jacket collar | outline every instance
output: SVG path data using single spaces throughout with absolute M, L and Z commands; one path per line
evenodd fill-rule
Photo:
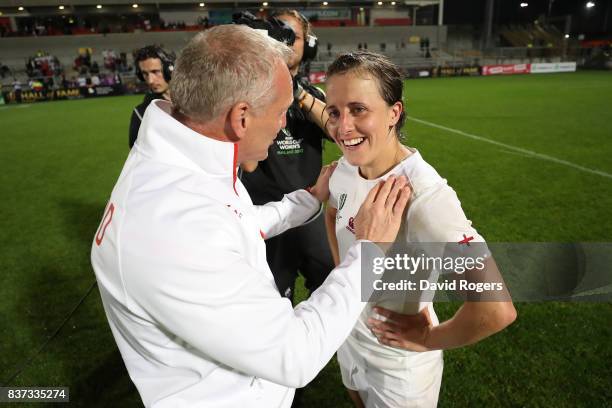
M 237 163 L 237 147 L 236 143 L 219 141 L 198 133 L 187 127 L 171 116 L 171 103 L 163 100 L 155 100 L 148 107 L 143 118 L 137 141 L 138 149 L 144 154 L 153 158 L 158 161 L 202 171 L 214 177 L 231 177 L 235 189 L 235 178 Z

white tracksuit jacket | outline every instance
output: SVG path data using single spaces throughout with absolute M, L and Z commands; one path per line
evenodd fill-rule
M 349 334 L 365 304 L 360 301 L 360 266 L 362 251 L 357 243 L 349 250 L 345 262 L 333 271 L 323 285 L 306 301 L 293 308 L 289 300 L 280 296 L 267 263 L 264 236 L 270 237 L 303 223 L 320 209 L 318 201 L 303 189 L 287 195 L 283 200 L 258 207 L 253 205 L 247 192 L 236 176 L 236 145 L 217 141 L 194 132 L 171 117 L 169 103 L 155 100 L 146 111 L 135 147 L 131 151 L 113 191 L 93 243 L 91 257 L 107 318 L 129 373 L 147 407 L 289 407 L 296 387 L 304 386 L 321 370 Z M 383 256 L 375 250 L 370 256 Z

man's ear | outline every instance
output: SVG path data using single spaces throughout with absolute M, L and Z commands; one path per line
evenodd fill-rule
M 389 126 L 390 128 L 395 126 L 398 122 L 400 118 L 403 111 L 403 106 L 402 102 L 399 101 L 394 103 L 391 107 L 390 112 L 390 119 Z
M 231 139 L 235 138 L 237 142 L 242 140 L 246 135 L 247 128 L 250 124 L 249 114 L 251 113 L 252 108 L 245 102 L 238 102 L 229 109 L 226 125 L 227 134 L 232 135 Z

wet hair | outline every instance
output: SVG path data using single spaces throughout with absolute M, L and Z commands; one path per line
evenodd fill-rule
M 376 53 L 365 51 L 357 51 L 340 55 L 336 59 L 329 67 L 326 74 L 327 79 L 335 75 L 340 75 L 353 72 L 358 75 L 369 76 L 376 80 L 379 90 L 380 96 L 390 107 L 397 102 L 402 102 L 403 80 L 403 75 L 399 67 L 398 67 L 386 57 Z M 401 138 L 401 129 L 405 122 L 405 112 L 403 109 L 395 126 L 397 136 Z

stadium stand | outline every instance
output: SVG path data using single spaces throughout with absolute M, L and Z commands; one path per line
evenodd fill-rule
M 500 31 L 501 38 L 505 41 L 507 45 L 519 47 L 532 47 L 543 46 L 561 48 L 563 41 L 563 36 L 555 26 L 543 25 L 535 22 L 534 24 L 526 26 L 515 25 L 506 27 Z
M 53 56 L 61 70 L 53 75 L 55 83 L 103 82 L 106 77 L 137 87 L 133 69 L 132 52 L 145 44 L 159 44 L 177 53 L 197 31 L 225 22 L 235 10 L 231 9 L 212 10 L 204 12 L 200 10 L 181 10 L 161 5 L 146 4 L 138 13 L 116 14 L 107 12 L 103 18 L 82 11 L 72 14 L 46 16 L 38 12 L 11 18 L 11 24 L 7 24 L 7 17 L 0 17 L 0 24 L 4 38 L 0 38 L 0 53 L 3 65 L 1 82 L 4 91 L 12 88 L 15 81 L 21 81 L 26 89 L 30 76 L 25 69 L 26 64 L 40 49 Z M 372 7 L 324 9 L 314 7 L 304 11 L 310 17 L 320 44 L 328 44 L 327 51 L 322 46 L 317 57 L 310 65 L 310 72 L 324 72 L 338 54 L 363 47 L 386 55 L 406 71 L 426 69 L 432 72 L 449 67 L 471 67 L 488 64 L 512 64 L 546 62 L 560 62 L 567 59 L 569 46 L 578 46 L 563 38 L 563 34 L 553 25 L 541 23 L 502 26 L 495 34 L 495 47 L 483 49 L 482 33 L 470 26 L 415 25 L 416 20 L 433 22 L 433 12 L 429 19 L 415 18 L 409 8 Z M 88 56 L 75 57 L 78 50 L 90 49 Z M 34 75 L 45 80 L 49 75 Z M 576 52 L 571 58 L 579 59 Z

